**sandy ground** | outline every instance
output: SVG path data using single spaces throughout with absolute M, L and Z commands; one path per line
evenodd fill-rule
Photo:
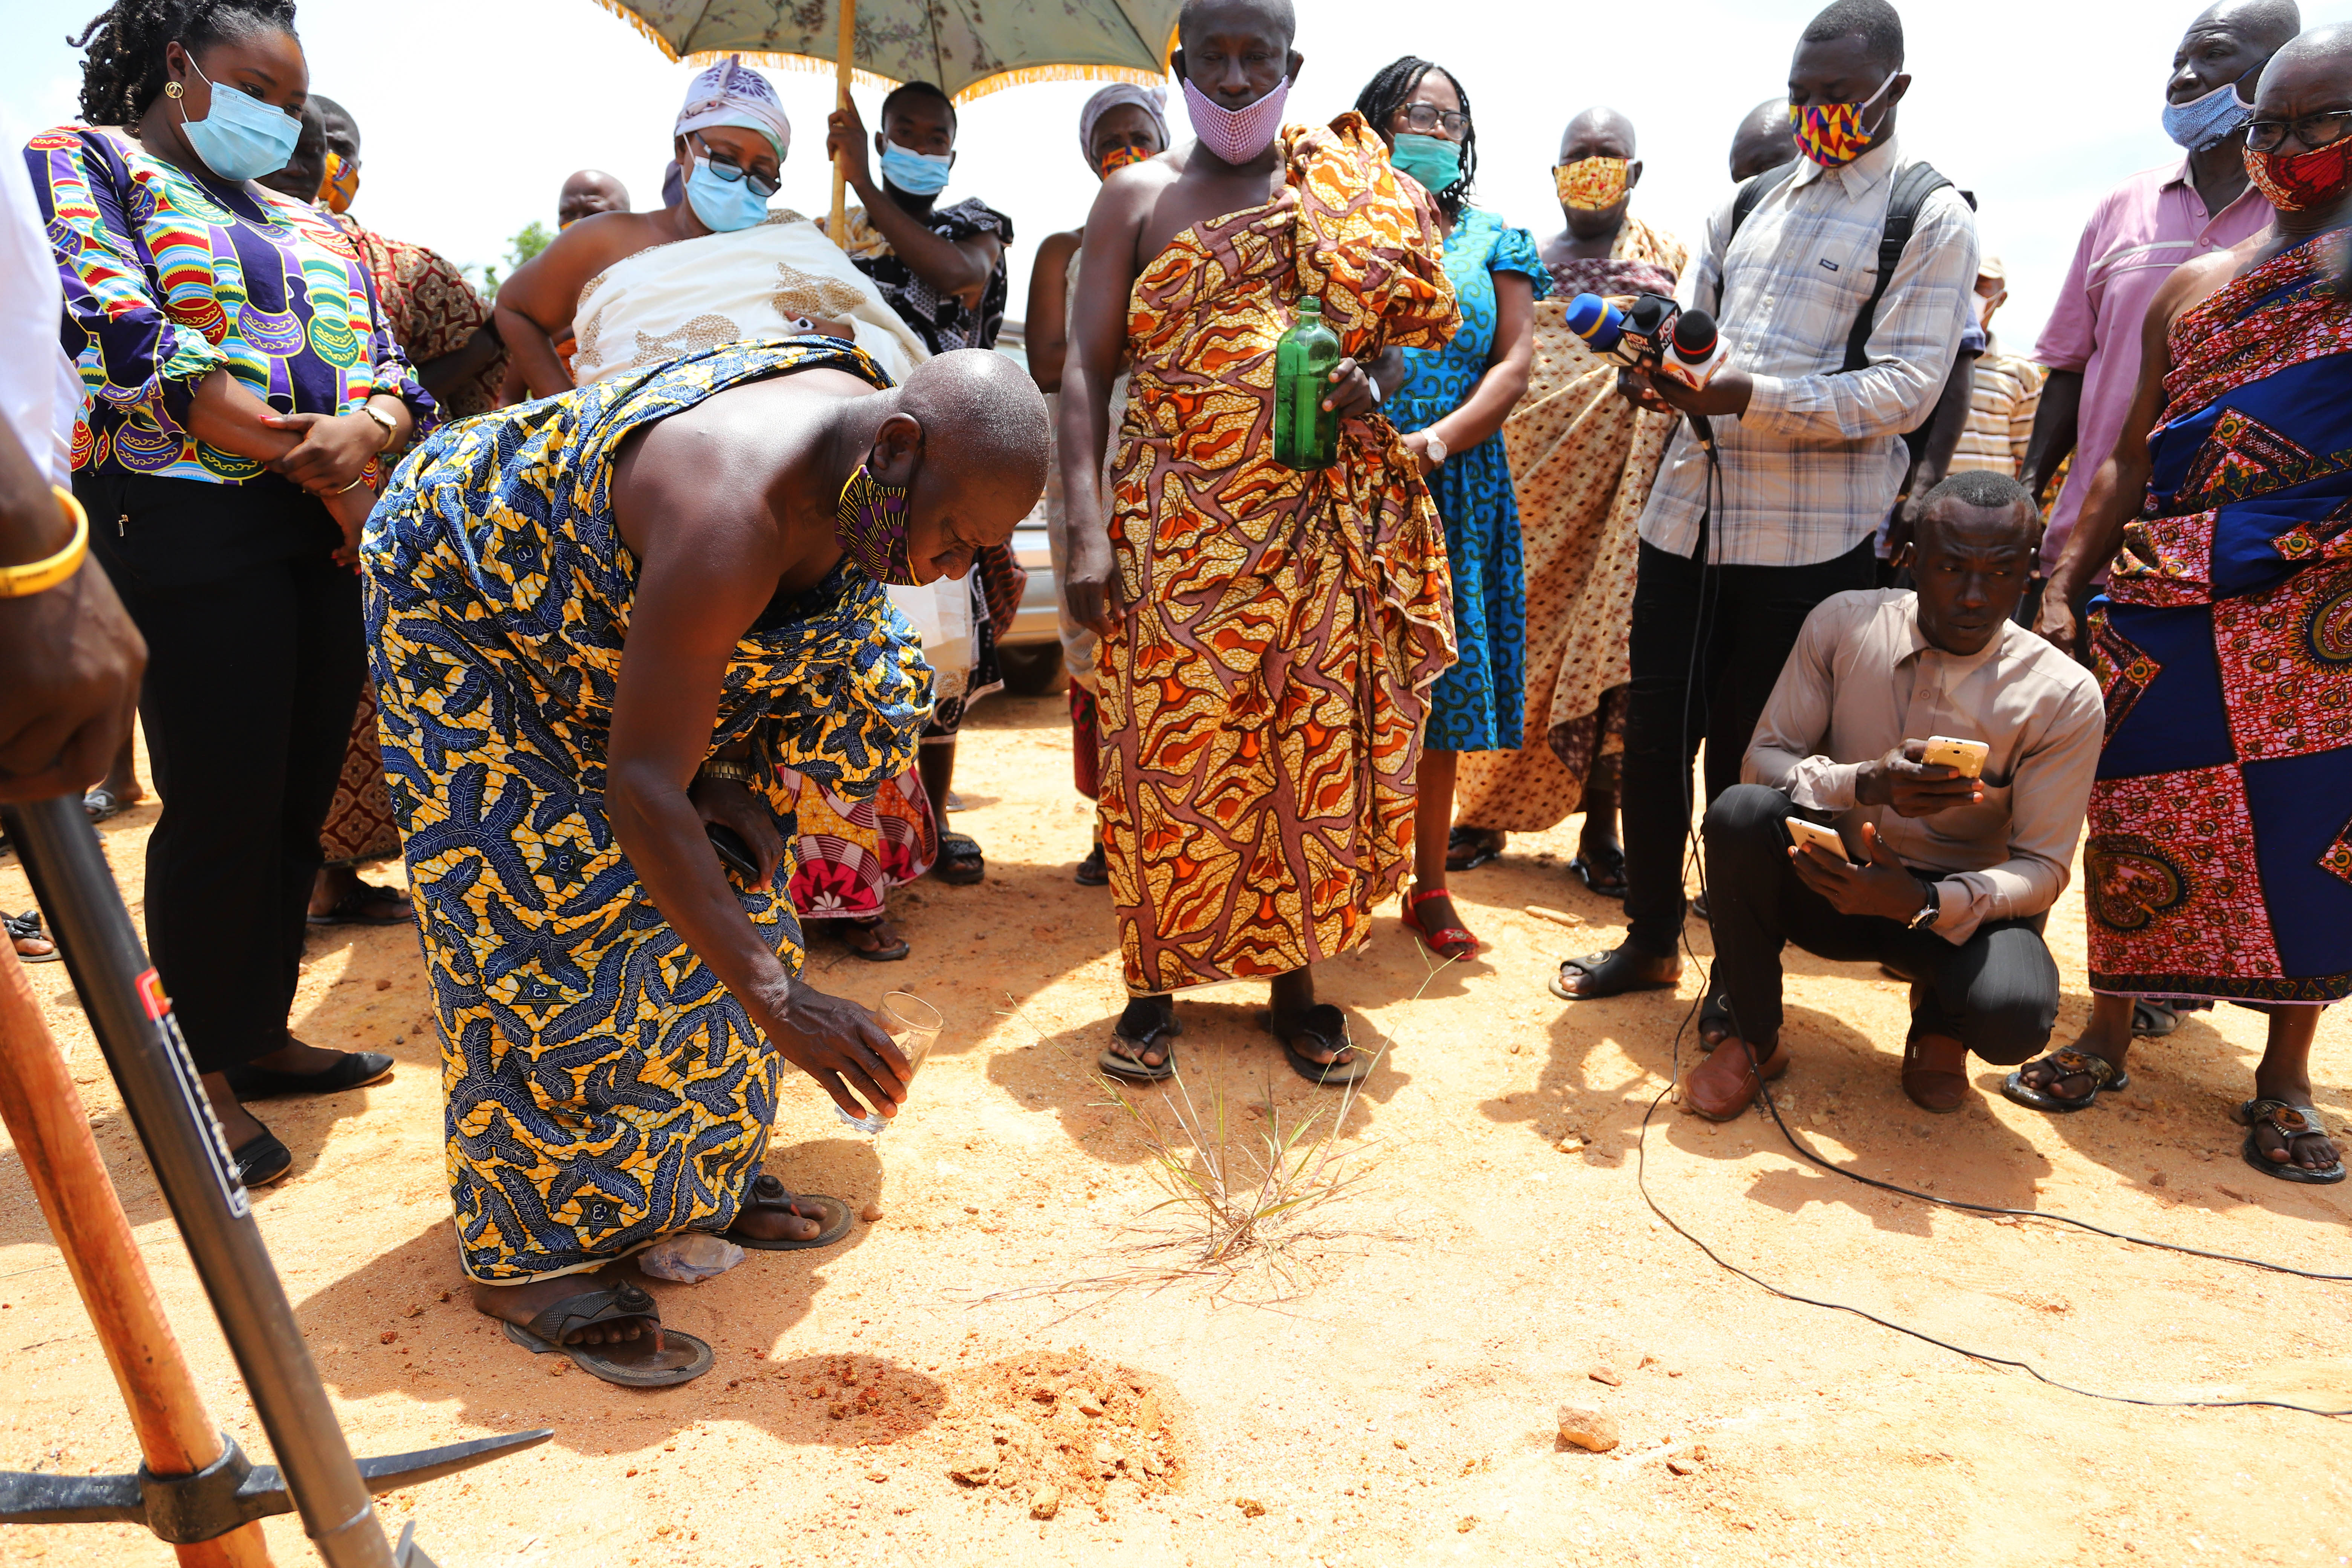
M 1324 985 L 1389 1052 L 1343 1130 L 1367 1177 L 1325 1220 L 1349 1234 L 1299 1252 L 1305 1287 L 1283 1301 L 1262 1268 L 1211 1289 L 999 1297 L 1134 1268 L 1131 1226 L 1158 1200 L 1145 1147 L 1091 1070 L 1120 994 L 1107 894 L 1072 885 L 1088 813 L 1072 794 L 1060 699 L 985 703 L 963 742 L 958 787 L 992 867 L 983 887 L 919 887 L 903 900 L 912 960 L 873 969 L 820 945 L 818 984 L 868 1001 L 898 985 L 934 999 L 950 1026 L 902 1121 L 878 1141 L 849 1134 L 805 1081 L 781 1115 L 768 1163 L 791 1184 L 884 1207 L 835 1250 L 764 1255 L 703 1286 L 659 1286 L 666 1320 L 713 1341 L 719 1367 L 682 1390 L 625 1392 L 510 1345 L 467 1307 L 448 1228 L 436 1052 L 413 931 L 342 930 L 315 939 L 294 1022 L 309 1041 L 394 1052 L 398 1075 L 369 1091 L 260 1109 L 296 1152 L 295 1176 L 256 1205 L 312 1351 L 359 1450 L 383 1453 L 543 1424 L 558 1436 L 527 1456 L 384 1499 L 390 1521 L 414 1517 L 443 1568 L 572 1564 L 1633 1563 L 2344 1563 L 2352 1551 L 2344 1425 L 2277 1409 L 2178 1410 L 2100 1402 L 1824 1309 L 1780 1300 L 1711 1262 L 1644 1206 L 1636 1142 L 1695 988 L 1565 1008 L 1542 990 L 1552 961 L 1612 942 L 1620 912 L 1567 876 L 1573 823 L 1454 882 L 1486 953 L 1435 976 L 1394 918 Z M 1649 1193 L 1727 1260 L 1791 1290 L 1846 1302 L 2089 1390 L 2154 1399 L 2269 1395 L 2352 1407 L 2352 1327 L 2340 1287 L 2121 1244 L 2047 1224 L 1971 1217 L 1872 1190 L 1799 1161 L 1767 1121 L 1705 1125 L 1664 1106 L 1647 1132 Z M 2222 1008 L 2135 1055 L 2133 1089 L 2087 1114 L 2048 1119 L 2004 1102 L 1990 1068 L 1964 1114 L 1931 1118 L 1900 1096 L 1903 990 L 1874 971 L 1792 956 L 1788 1123 L 1832 1161 L 1892 1182 L 2318 1269 L 2346 1269 L 2352 1190 L 2296 1188 L 2247 1170 L 2227 1110 L 2248 1093 L 2261 1019 Z M 138 1457 L 101 1357 L 12 1155 L 0 1155 L 15 1201 L 0 1222 L 0 1467 L 82 1472 L 134 1468 Z M 60 967 L 33 970 L 138 1233 L 215 1414 L 261 1461 L 262 1437 Z M 1328 1105 L 1251 1027 L 1260 992 L 1236 985 L 1186 1000 L 1181 1060 L 1196 1100 L 1222 1091 L 1240 1129 Z M 125 1526 L 0 1530 L 0 1562 L 162 1564 L 170 1551 Z M 2352 1117 L 2352 1029 L 2339 1011 L 2321 1029 L 2317 1102 L 2337 1126 Z M 2084 1020 L 2082 903 L 2070 894 L 2051 924 L 2068 992 L 2061 1030 Z M 108 853 L 135 908 L 150 805 L 105 826 Z M 1605 1456 L 1559 1444 L 1555 1405 L 1603 1410 L 1623 1435 Z M 268 1526 L 279 1562 L 310 1561 L 290 1517 Z M 30 904 L 16 862 L 0 858 L 0 906 Z

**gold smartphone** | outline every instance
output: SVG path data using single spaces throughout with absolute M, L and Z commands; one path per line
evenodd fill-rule
M 1989 754 L 1989 746 L 1985 742 L 1941 736 L 1930 736 L 1925 743 L 1922 760 L 1924 763 L 1949 766 L 1971 780 L 1979 779 Z
M 1834 829 L 1819 825 L 1799 816 L 1790 816 L 1784 819 L 1786 827 L 1796 847 L 1801 849 L 1808 846 L 1817 846 L 1843 859 L 1849 859 L 1842 837 Z

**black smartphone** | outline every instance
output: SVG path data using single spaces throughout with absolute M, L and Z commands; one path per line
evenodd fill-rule
M 747 887 L 755 889 L 761 886 L 761 874 L 757 860 L 741 837 L 731 827 L 718 822 L 705 822 L 706 832 L 720 862 L 740 877 Z

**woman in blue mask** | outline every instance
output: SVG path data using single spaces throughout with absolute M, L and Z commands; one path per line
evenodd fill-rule
M 1439 212 L 1446 272 L 1456 291 L 1464 326 L 1444 350 L 1405 350 L 1409 375 L 1386 411 L 1419 462 L 1443 521 L 1452 576 L 1458 660 L 1432 688 L 1424 747 L 1417 773 L 1414 889 L 1405 903 L 1404 921 L 1441 959 L 1467 959 L 1480 945 L 1454 910 L 1444 879 L 1459 752 L 1512 750 L 1521 742 L 1527 636 L 1522 530 L 1499 429 L 1528 387 L 1533 356 L 1535 301 L 1549 291 L 1550 280 L 1532 236 L 1465 200 L 1476 166 L 1475 130 L 1467 97 L 1449 73 L 1425 59 L 1404 56 L 1380 72 L 1360 94 L 1355 109 L 1389 144 L 1392 165 L 1427 189 Z
M 91 396 L 74 437 L 74 496 L 91 520 L 90 542 L 150 648 L 141 707 L 151 766 L 164 804 L 148 843 L 145 879 L 147 942 L 245 1182 L 259 1185 L 286 1176 L 293 1158 L 239 1098 L 344 1091 L 387 1075 L 392 1057 L 314 1048 L 289 1034 L 321 826 L 332 801 L 365 666 L 352 548 L 394 453 L 431 419 L 434 407 L 381 322 L 369 272 L 329 216 L 254 183 L 283 168 L 297 142 L 310 79 L 288 0 L 119 0 L 83 34 L 82 121 L 36 135 L 25 152 L 65 286 L 64 341 Z
M 936 200 L 950 182 L 958 126 L 953 102 L 934 84 L 915 80 L 892 90 L 882 102 L 879 132 L 869 139 L 855 104 L 833 111 L 828 121 L 827 154 L 839 157 L 845 180 L 863 205 L 850 210 L 845 247 L 853 263 L 873 281 L 901 317 L 935 354 L 961 348 L 993 348 L 1004 318 L 1008 291 L 1004 248 L 1013 238 L 1011 218 L 972 197 L 942 208 Z M 995 640 L 1021 602 L 1026 578 L 1004 546 L 980 552 L 971 575 L 977 657 L 963 696 L 942 702 L 924 738 L 919 768 L 940 832 L 940 859 L 931 875 L 952 884 L 978 883 L 986 875 L 983 852 L 971 837 L 945 830 L 956 734 L 970 703 L 1003 684 Z
M 565 225 L 546 249 L 510 273 L 499 288 L 493 316 L 523 383 L 533 396 L 551 396 L 572 389 L 572 320 L 588 283 L 616 264 L 656 246 L 751 228 L 767 221 L 791 142 L 791 126 L 773 87 L 762 75 L 731 56 L 696 76 L 673 126 L 672 171 L 684 176 L 665 188 L 667 205 L 650 212 L 603 211 Z M 850 335 L 845 322 L 814 322 L 835 335 Z

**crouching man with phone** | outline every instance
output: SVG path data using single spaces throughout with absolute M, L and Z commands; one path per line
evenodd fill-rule
M 1968 470 L 1929 492 L 1911 552 L 1917 588 L 1836 594 L 1810 614 L 1743 759 L 1743 780 L 1709 806 L 1703 829 L 1716 947 L 1716 996 L 1701 1021 L 1708 1056 L 1685 1080 L 1684 1105 L 1710 1120 L 1736 1117 L 1790 1060 L 1781 1043 L 1780 949 L 1789 942 L 1826 959 L 1879 962 L 1913 983 L 1902 1087 L 1923 1110 L 1952 1112 L 1968 1100 L 1967 1056 L 2007 1066 L 2024 1062 L 2047 1042 L 2057 1011 L 2060 976 L 2040 932 L 2067 879 L 2103 739 L 2103 704 L 2091 674 L 2038 636 L 2011 623 L 2039 550 L 2040 520 L 2026 489 L 2005 474 Z

